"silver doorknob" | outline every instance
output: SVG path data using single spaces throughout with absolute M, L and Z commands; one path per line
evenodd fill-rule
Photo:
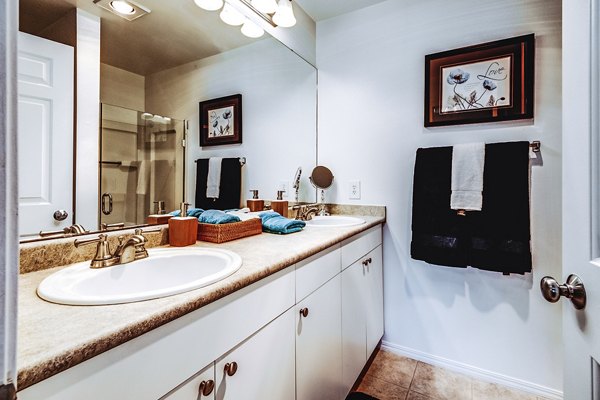
M 583 282 L 577 275 L 572 274 L 568 276 L 567 281 L 564 285 L 560 285 L 554 278 L 547 276 L 543 278 L 540 283 L 540 288 L 545 299 L 552 303 L 556 302 L 563 296 L 570 299 L 576 309 L 580 310 L 585 308 L 587 296 Z
M 57 221 L 62 221 L 68 218 L 68 212 L 64 210 L 56 210 L 53 215 L 53 218 Z

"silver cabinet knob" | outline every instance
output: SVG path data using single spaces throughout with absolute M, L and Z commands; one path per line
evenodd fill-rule
M 64 221 L 68 216 L 68 212 L 64 210 L 56 210 L 53 215 L 53 218 L 57 221 Z
M 547 276 L 543 278 L 540 283 L 540 288 L 544 297 L 548 302 L 555 303 L 563 296 L 570 299 L 576 309 L 580 310 L 585 308 L 587 296 L 583 282 L 577 275 L 572 274 L 568 276 L 567 281 L 564 285 L 561 285 L 552 277 Z

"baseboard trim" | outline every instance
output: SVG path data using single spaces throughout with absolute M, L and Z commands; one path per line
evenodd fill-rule
M 382 348 L 391 352 L 433 365 L 441 367 L 473 377 L 480 380 L 498 384 L 520 390 L 550 399 L 563 400 L 563 392 L 530 382 L 486 370 L 466 364 L 402 346 L 383 340 L 382 343 Z

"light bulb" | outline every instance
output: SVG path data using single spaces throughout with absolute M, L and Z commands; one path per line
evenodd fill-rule
M 236 26 L 242 25 L 245 21 L 246 18 L 238 11 L 234 7 L 227 3 L 226 2 L 220 14 L 220 17 L 222 21 L 229 25 Z
M 278 9 L 276 0 L 252 0 L 251 2 L 252 6 L 256 8 L 259 11 L 263 13 L 268 14 L 275 13 Z
M 279 0 L 279 4 L 277 12 L 273 16 L 273 22 L 281 27 L 293 27 L 296 23 L 296 19 L 294 15 L 291 0 Z
M 242 34 L 243 34 L 248 37 L 252 38 L 256 38 L 260 37 L 264 34 L 264 30 L 259 26 L 255 23 L 249 20 L 246 20 L 242 26 L 241 29 Z
M 195 4 L 199 7 L 209 11 L 214 11 L 220 9 L 223 5 L 223 0 L 194 0 Z
M 125 1 L 111 1 L 110 3 L 110 7 L 117 12 L 121 14 L 130 15 L 135 13 L 135 8 L 131 5 Z

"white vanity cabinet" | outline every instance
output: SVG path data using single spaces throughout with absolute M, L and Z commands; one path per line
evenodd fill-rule
M 381 229 L 378 225 L 257 282 L 25 389 L 18 392 L 19 400 L 100 400 L 111 399 L 162 400 L 272 400 L 340 400 L 348 393 L 383 334 L 383 313 Z
M 381 230 L 367 230 L 367 234 L 353 238 L 343 244 L 342 249 L 342 255 L 343 263 L 352 263 L 341 273 L 342 289 L 342 380 L 346 391 L 350 390 L 382 336 L 384 331 L 383 320 L 383 286 Z

